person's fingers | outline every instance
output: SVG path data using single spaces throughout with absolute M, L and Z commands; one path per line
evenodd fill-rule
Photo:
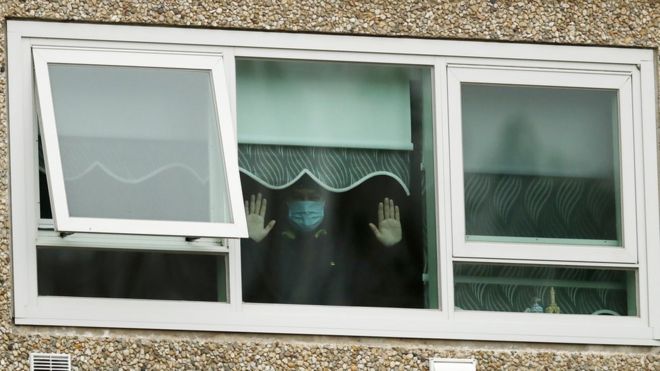
M 249 204 L 248 200 L 245 200 L 245 209 L 247 214 L 251 213 L 250 212 L 249 209 Z
M 255 206 L 255 210 L 253 211 L 257 214 L 261 213 L 260 212 L 262 201 L 262 197 L 261 193 L 258 193 L 257 196 Z
M 400 214 L 399 207 L 397 206 L 395 206 L 395 220 L 400 221 Z
M 270 232 L 273 228 L 275 226 L 276 222 L 275 220 L 271 220 L 268 224 L 264 230 L 266 234 Z
M 392 219 L 396 218 L 395 217 L 395 207 L 393 199 L 389 199 L 390 205 L 390 214 L 389 218 Z
M 259 214 L 262 217 L 264 217 L 266 213 L 267 207 L 267 200 L 264 198 L 263 197 L 261 204 L 261 206 Z
M 376 237 L 378 237 L 380 236 L 380 232 L 376 226 L 372 223 L 369 223 L 369 227 L 372 231 Z
M 384 206 L 382 202 L 380 202 L 378 206 L 378 220 L 379 226 L 384 219 Z
M 250 198 L 249 213 L 252 214 L 254 213 L 255 201 L 255 195 L 251 193 Z

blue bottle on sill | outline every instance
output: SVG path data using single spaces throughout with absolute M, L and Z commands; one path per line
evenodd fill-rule
M 541 300 L 538 296 L 533 299 L 534 301 L 530 307 L 525 310 L 525 312 L 536 313 L 543 313 L 544 311 L 544 309 L 541 304 L 540 305 Z

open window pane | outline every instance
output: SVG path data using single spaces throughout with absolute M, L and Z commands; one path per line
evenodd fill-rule
M 461 83 L 466 232 L 466 239 L 473 241 L 541 242 L 621 246 L 620 184 L 619 171 L 618 99 L 617 90 L 541 87 L 467 83 Z
M 506 265 L 466 263 L 454 263 L 455 294 L 455 310 L 462 310 L 578 314 L 637 316 L 636 274 L 634 270 L 592 268 L 573 268 L 569 267 Z
M 220 237 L 235 237 L 243 235 L 244 220 L 238 178 L 233 130 L 220 58 L 194 55 L 156 55 L 106 51 L 38 49 L 34 51 L 36 77 L 40 106 L 41 137 L 44 144 L 45 163 L 56 228 L 61 231 L 154 234 Z
M 85 217 L 210 222 L 231 222 L 232 218 L 227 198 L 225 170 L 221 162 L 212 168 L 209 159 L 220 156 L 219 139 L 210 75 L 209 71 L 182 70 L 154 68 L 50 64 L 49 69 L 61 159 L 69 212 L 72 217 Z M 211 213 L 211 197 L 219 197 L 221 208 Z M 211 171 L 216 172 L 214 183 L 210 182 Z
M 42 296 L 58 296 L 112 298 L 200 301 L 227 302 L 226 257 L 221 255 L 148 251 L 129 251 L 82 248 L 38 247 L 37 255 L 38 294 Z
M 238 59 L 236 65 L 239 149 L 239 162 L 251 236 L 241 242 L 244 301 L 264 303 L 433 308 L 439 308 L 436 250 L 432 89 L 432 69 L 427 67 L 358 63 Z M 384 220 L 379 224 L 379 207 L 386 199 L 393 207 L 382 205 Z

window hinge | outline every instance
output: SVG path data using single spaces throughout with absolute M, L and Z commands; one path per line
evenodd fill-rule
M 74 234 L 74 232 L 59 232 L 60 237 L 63 238 L 64 238 L 70 235 Z
M 202 237 L 193 237 L 187 236 L 186 238 L 185 236 L 185 241 L 188 242 L 192 242 L 197 240 L 201 238 Z

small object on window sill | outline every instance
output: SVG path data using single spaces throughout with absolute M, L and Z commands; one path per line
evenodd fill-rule
M 555 291 L 554 287 L 550 287 L 550 301 L 549 305 L 545 308 L 545 312 L 548 313 L 554 313 L 559 314 L 560 312 L 560 307 L 556 304 Z
M 543 308 L 540 303 L 541 299 L 539 297 L 535 297 L 531 306 L 527 308 L 526 308 L 524 312 L 529 313 L 543 313 Z
M 64 238 L 70 235 L 74 234 L 74 232 L 59 232 L 59 236 L 62 238 Z

